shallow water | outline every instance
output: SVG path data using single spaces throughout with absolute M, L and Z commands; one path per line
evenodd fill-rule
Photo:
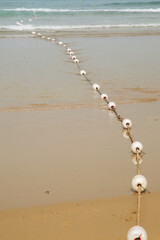
M 111 0 L 107 1 L 103 0 L 98 1 L 94 0 L 77 1 L 69 0 L 53 0 L 40 1 L 42 0 L 26 1 L 21 0 L 5 1 L 0 1 L 0 31 L 3 35 L 7 32 L 14 31 L 16 34 L 22 31 L 27 34 L 26 30 L 31 31 L 34 29 L 38 30 L 51 31 L 71 30 L 73 31 L 87 29 L 87 31 L 98 30 L 104 29 L 106 31 L 113 29 L 127 29 L 131 32 L 134 28 L 135 33 L 139 29 L 146 31 L 150 29 L 151 32 L 155 28 L 159 29 L 160 25 L 160 1 L 140 0 L 141 1 L 126 0 Z

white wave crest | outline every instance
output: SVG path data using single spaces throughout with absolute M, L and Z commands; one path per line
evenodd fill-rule
M 0 9 L 0 11 L 9 11 L 30 12 L 47 12 L 45 13 L 54 12 L 85 12 L 138 12 L 147 12 L 158 13 L 160 12 L 160 8 L 140 9 L 142 8 L 132 9 L 133 8 L 129 9 L 57 9 L 41 8 L 16 8 L 14 9 Z
M 17 31 L 21 31 L 42 30 L 65 30 L 88 29 L 101 29 L 118 28 L 139 28 L 156 27 L 160 27 L 160 23 L 156 23 L 146 24 L 142 23 L 140 24 L 122 24 L 100 25 L 62 25 L 58 26 L 48 25 L 35 26 L 31 25 L 26 25 L 18 26 L 16 25 L 0 26 L 0 30 L 8 30 Z

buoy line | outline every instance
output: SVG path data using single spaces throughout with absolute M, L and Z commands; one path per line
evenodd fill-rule
M 74 54 L 74 53 L 71 48 L 68 48 L 67 45 L 62 42 L 57 40 L 54 38 L 48 37 L 48 38 L 40 33 L 32 32 L 33 35 L 41 38 L 50 41 L 56 45 L 64 47 L 66 51 L 76 65 L 79 71 L 80 75 L 84 77 L 84 78 L 92 87 L 92 89 L 99 93 L 100 96 L 102 100 L 106 102 L 108 109 L 114 112 L 116 117 L 117 117 L 118 121 L 120 121 L 124 130 L 123 136 L 129 139 L 131 143 L 131 147 L 133 163 L 137 166 L 137 175 L 134 176 L 131 183 L 132 188 L 137 194 L 137 214 L 136 225 L 134 226 L 128 231 L 127 236 L 127 240 L 147 240 L 147 234 L 144 228 L 140 226 L 140 219 L 141 199 L 141 194 L 146 191 L 147 191 L 147 179 L 142 175 L 141 174 L 140 169 L 140 165 L 143 161 L 142 159 L 144 154 L 143 149 L 143 144 L 138 141 L 134 141 L 131 130 L 132 124 L 131 120 L 127 119 L 125 119 L 117 112 L 116 107 L 116 103 L 108 100 L 109 98 L 107 94 L 101 92 L 99 84 L 95 83 L 92 82 L 87 76 L 87 74 L 85 70 L 81 69 L 79 62 L 80 62 Z

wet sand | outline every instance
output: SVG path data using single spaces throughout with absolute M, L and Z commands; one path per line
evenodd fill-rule
M 101 108 L 96 99 L 90 91 L 90 86 L 79 76 L 79 72 L 72 60 L 64 52 L 64 48 L 59 47 L 45 40 L 39 39 L 12 39 L 0 39 L 0 45 L 1 57 L 0 61 L 1 69 L 0 77 L 1 81 L 0 89 L 1 93 L 0 100 L 0 111 L 25 111 L 54 109 Z M 80 66 L 87 71 L 89 79 L 100 84 L 102 91 L 107 92 L 110 97 L 119 104 L 123 104 L 139 102 L 160 101 L 160 85 L 159 80 L 160 70 L 159 66 L 160 58 L 159 36 L 113 37 L 74 37 L 70 38 L 63 36 L 62 41 L 72 46 L 76 56 L 80 59 Z
M 55 239 L 59 240 L 78 239 L 125 239 L 128 229 L 136 223 L 136 197 L 131 190 L 131 181 L 136 172 L 136 168 L 133 164 L 131 158 L 130 141 L 123 137 L 123 129 L 113 114 L 101 100 L 99 96 L 79 75 L 75 66 L 64 53 L 64 50 L 45 41 L 33 39 L 1 39 L 2 67 L 1 75 L 0 120 L 0 141 L 1 149 L 0 153 L 1 165 L 0 171 L 1 181 L 0 216 L 0 238 L 5 239 Z M 159 36 L 143 37 L 129 38 L 125 37 L 93 39 L 79 38 L 64 38 L 63 40 L 70 43 L 81 62 L 81 66 L 87 71 L 90 79 L 100 84 L 103 91 L 109 93 L 110 99 L 117 102 L 117 111 L 125 118 L 130 118 L 133 122 L 133 138 L 144 143 L 144 159 L 141 171 L 148 179 L 148 188 L 152 193 L 143 195 L 142 199 L 141 224 L 145 227 L 150 239 L 159 240 L 160 236 L 158 231 L 159 221 L 160 176 L 159 171 L 160 167 L 159 156 L 160 116 L 159 53 Z
M 0 129 L 1 135 L 0 140 L 1 150 L 0 154 L 1 162 L 1 167 L 0 171 L 1 179 L 1 194 L 0 203 L 1 209 L 5 209 L 50 204 L 60 202 L 85 200 L 131 194 L 131 179 L 136 173 L 136 168 L 132 162 L 131 155 L 130 143 L 129 139 L 125 139 L 122 134 L 123 130 L 120 123 L 112 112 L 108 111 L 106 106 L 106 110 L 87 109 L 21 112 L 0 113 Z M 142 142 L 144 146 L 144 160 L 142 166 L 142 173 L 147 177 L 149 190 L 154 191 L 159 191 L 160 187 L 160 176 L 159 172 L 160 164 L 159 160 L 160 110 L 160 102 L 153 103 L 144 103 L 121 105 L 117 106 L 117 110 L 123 117 L 127 117 L 133 120 L 133 127 L 132 132 L 134 139 Z M 46 197 L 45 192 L 50 190 L 50 194 Z M 101 101 L 98 97 L 99 105 Z

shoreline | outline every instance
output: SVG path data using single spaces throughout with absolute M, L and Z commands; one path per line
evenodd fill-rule
M 156 28 L 149 27 L 149 29 L 143 28 L 138 28 L 134 27 L 130 29 L 125 28 L 120 29 L 116 28 L 110 29 L 90 30 L 86 29 L 78 30 L 68 30 L 70 29 L 62 30 L 54 30 L 36 29 L 32 29 L 29 31 L 25 30 L 21 31 L 4 30 L 0 30 L 0 39 L 7 38 L 10 36 L 11 38 L 15 36 L 15 38 L 25 37 L 28 38 L 28 37 L 33 38 L 32 31 L 41 32 L 42 32 L 47 36 L 55 36 L 55 35 L 61 38 L 67 38 L 65 39 L 79 37 L 79 38 L 84 37 L 110 37 L 126 37 L 151 36 L 159 36 L 160 34 L 160 27 L 156 27 Z

